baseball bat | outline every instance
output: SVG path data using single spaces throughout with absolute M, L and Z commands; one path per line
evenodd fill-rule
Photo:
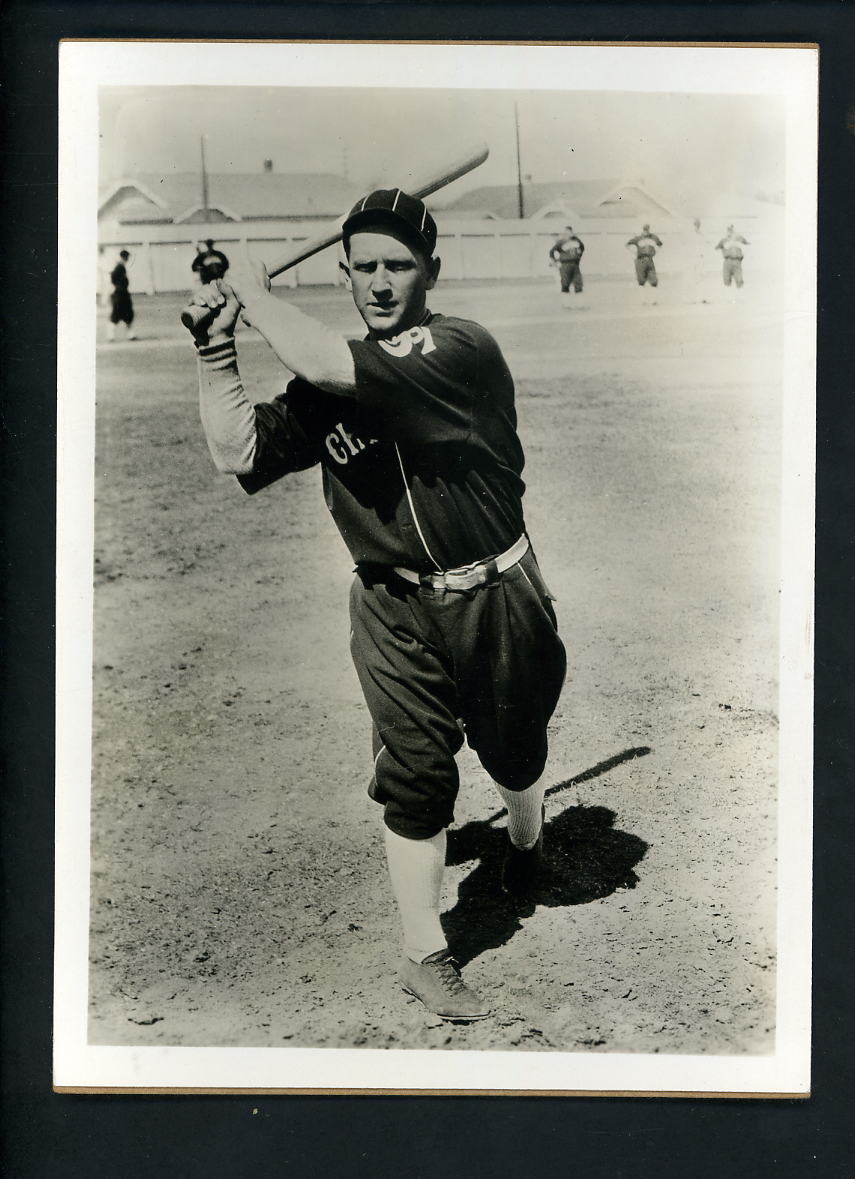
M 480 144 L 442 167 L 405 188 L 409 195 L 421 199 L 437 191 L 481 165 L 489 156 L 489 149 L 486 144 Z M 349 214 L 349 210 L 339 217 L 332 228 L 304 242 L 293 245 L 268 268 L 268 274 L 272 279 L 317 253 L 341 240 L 343 223 Z M 214 316 L 209 308 L 192 305 L 185 308 L 181 314 L 181 324 L 190 329 L 197 329 Z

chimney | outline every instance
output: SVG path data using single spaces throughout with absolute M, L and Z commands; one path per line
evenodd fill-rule
M 266 173 L 273 173 L 273 159 L 263 159 L 263 171 Z

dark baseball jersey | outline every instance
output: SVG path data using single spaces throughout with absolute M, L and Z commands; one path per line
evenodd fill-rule
M 585 249 L 584 243 L 574 233 L 559 238 L 550 249 L 549 256 L 552 260 L 561 263 L 580 261 Z
M 197 254 L 192 264 L 192 271 L 198 273 L 202 284 L 207 284 L 223 277 L 227 270 L 229 265 L 226 255 L 219 250 L 209 249 Z
M 635 245 L 638 258 L 647 257 L 651 258 L 655 255 L 657 246 L 662 248 L 662 241 L 654 234 L 649 232 L 637 235 L 628 240 L 627 245 Z
M 423 323 L 389 340 L 367 339 L 349 342 L 356 373 L 355 390 L 347 396 L 327 394 L 296 378 L 276 401 L 256 405 L 256 447 L 253 473 L 237 476 L 250 495 L 291 471 L 321 463 L 327 504 L 355 563 L 405 566 L 420 572 L 457 567 L 505 551 L 523 534 L 523 451 L 517 435 L 513 380 L 497 343 L 483 327 L 470 321 L 427 313 Z

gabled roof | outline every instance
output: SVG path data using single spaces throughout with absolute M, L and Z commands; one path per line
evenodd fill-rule
M 182 211 L 173 219 L 176 224 L 187 223 L 199 223 L 210 219 L 237 222 L 243 220 L 240 214 L 229 208 L 223 203 L 214 201 L 209 197 L 207 209 L 199 202 Z
M 558 181 L 546 183 L 526 183 L 523 187 L 524 208 L 526 215 L 530 217 L 547 206 L 562 206 L 584 217 L 589 206 L 615 181 Z M 469 191 L 444 208 L 448 214 L 484 215 L 491 213 L 496 217 L 506 219 L 518 218 L 518 186 L 514 184 L 482 186 Z
M 252 173 L 211 173 L 208 178 L 208 204 L 241 220 L 272 218 L 336 218 L 361 195 L 354 185 L 344 177 L 322 173 L 295 174 L 268 172 Z M 171 172 L 163 174 L 146 173 L 117 182 L 104 192 L 99 202 L 99 215 L 110 202 L 115 218 L 124 222 L 126 204 L 134 220 L 144 220 L 147 207 L 151 208 L 151 220 L 176 220 L 189 215 L 202 204 L 200 174 L 191 172 Z
M 631 217 L 635 218 L 647 216 L 674 216 L 676 211 L 674 206 L 651 192 L 642 181 L 624 180 L 616 184 L 601 196 L 597 204 L 596 216 Z
M 171 220 L 167 207 L 161 196 L 141 181 L 128 179 L 118 181 L 102 192 L 99 198 L 99 216 L 106 214 L 119 215 L 125 221 L 167 221 Z
M 674 215 L 671 207 L 652 193 L 640 182 L 610 179 L 567 180 L 539 183 L 527 183 L 523 187 L 525 217 L 536 219 L 568 217 L 587 218 L 662 216 Z M 513 220 L 518 217 L 518 189 L 516 185 L 481 186 L 465 194 L 446 207 L 446 212 L 455 215 L 492 215 Z

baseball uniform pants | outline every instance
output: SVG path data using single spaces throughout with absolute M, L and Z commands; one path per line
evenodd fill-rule
M 559 268 L 561 287 L 562 293 L 569 293 L 571 283 L 576 293 L 580 293 L 583 288 L 583 281 L 578 261 L 572 262 L 563 262 L 559 263 Z
M 351 592 L 352 655 L 373 724 L 374 774 L 368 794 L 384 807 L 384 822 L 393 832 L 410 839 L 429 839 L 452 822 L 459 781 L 455 756 L 466 739 L 491 777 L 508 790 L 523 790 L 535 782 L 544 770 L 547 754 L 547 724 L 557 704 L 566 671 L 566 655 L 557 628 L 552 602 L 531 551 L 493 583 L 464 593 L 446 592 L 409 584 L 391 570 L 358 569 Z
M 635 259 L 635 267 L 638 284 L 642 287 L 646 282 L 653 287 L 658 286 L 658 278 L 653 258 L 649 257 L 639 257 Z
M 724 285 L 730 287 L 732 280 L 738 288 L 743 286 L 742 263 L 741 259 L 729 259 L 725 258 L 723 264 L 723 277 Z

